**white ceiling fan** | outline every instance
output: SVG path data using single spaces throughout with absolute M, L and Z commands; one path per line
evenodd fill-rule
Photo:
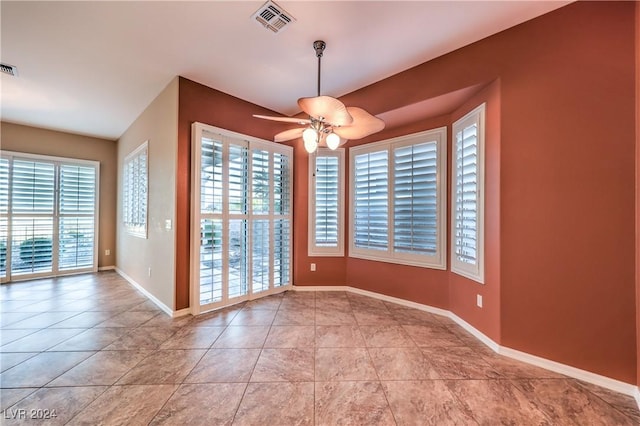
M 304 125 L 305 127 L 290 129 L 279 133 L 274 136 L 274 142 L 281 142 L 303 137 L 305 149 L 312 154 L 320 144 L 324 144 L 331 149 L 335 149 L 350 139 L 360 139 L 384 129 L 385 125 L 384 121 L 372 115 L 360 107 L 347 107 L 340 101 L 334 97 L 320 95 L 320 82 L 321 60 L 326 45 L 325 41 L 317 40 L 313 44 L 318 60 L 318 96 L 298 99 L 298 106 L 310 117 L 306 119 L 300 118 L 253 115 L 258 118 Z

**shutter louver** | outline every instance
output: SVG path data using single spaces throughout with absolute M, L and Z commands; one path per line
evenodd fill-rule
M 55 187 L 55 168 L 53 163 L 19 160 L 15 159 L 13 163 L 12 206 L 12 213 L 17 214 L 54 214 Z
M 355 156 L 355 206 L 352 206 L 355 210 L 355 246 L 359 248 L 366 248 L 378 250 L 387 250 L 388 244 L 388 151 L 384 150 Z
M 55 167 L 53 163 L 13 159 L 13 163 L 11 212 L 13 217 L 12 222 L 12 244 L 11 251 L 12 265 L 11 269 L 13 275 L 20 275 L 52 271 L 53 247 L 53 222 L 55 191 Z
M 269 152 L 265 150 L 253 150 L 252 157 L 252 205 L 254 214 L 269 214 L 270 201 L 269 174 Z
M 209 139 L 203 138 L 202 145 L 202 160 L 201 183 L 201 211 L 204 213 L 221 213 L 223 206 L 223 198 L 222 187 L 223 183 L 222 172 L 223 157 L 222 150 L 222 142 Z
M 315 179 L 315 244 L 320 247 L 336 247 L 338 244 L 339 184 L 339 159 L 335 156 L 322 156 L 318 155 L 316 158 Z
M 123 170 L 123 222 L 126 229 L 130 234 L 141 237 L 146 238 L 147 234 L 148 172 L 148 143 L 145 142 L 125 158 Z
M 5 278 L 7 270 L 7 254 L 10 249 L 8 242 L 8 224 L 9 202 L 10 167 L 9 164 L 9 160 L 5 158 L 0 158 L 0 278 Z
M 455 253 L 458 261 L 475 265 L 477 261 L 477 240 L 478 196 L 477 176 L 478 162 L 477 123 L 465 128 L 456 134 L 456 176 L 455 199 L 456 203 L 455 216 Z
M 438 209 L 437 172 L 437 145 L 435 141 L 426 143 L 410 145 L 394 149 L 394 241 L 394 251 L 398 252 L 415 253 L 435 256 L 437 251 Z
M 257 293 L 269 289 L 270 277 L 270 247 L 269 220 L 253 220 L 251 255 L 252 253 L 252 292 Z
M 279 219 L 274 221 L 274 240 L 275 244 L 274 251 L 274 284 L 276 287 L 288 284 L 289 282 L 290 260 L 290 243 L 289 245 L 291 231 L 290 226 L 290 221 L 287 219 Z
M 64 164 L 60 166 L 59 225 L 59 269 L 64 270 L 91 267 L 94 262 L 94 241 L 95 225 L 94 221 L 95 207 L 96 179 L 95 168 Z
M 289 214 L 290 208 L 290 196 L 289 198 L 290 190 L 289 163 L 288 165 L 289 156 L 278 153 L 274 153 L 274 212 L 278 215 L 285 215 Z
M 229 194 L 228 198 L 229 202 L 229 212 L 232 214 L 244 214 L 248 213 L 248 149 L 241 145 L 229 144 L 229 164 L 228 169 L 229 181 Z
M 204 219 L 200 221 L 201 246 L 200 255 L 200 299 L 201 303 L 213 303 L 222 300 L 222 290 L 223 276 L 222 272 L 223 262 L 222 239 L 222 219 Z

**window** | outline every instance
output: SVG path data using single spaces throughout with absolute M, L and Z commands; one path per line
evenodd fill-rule
M 445 233 L 446 189 L 446 128 L 437 129 L 361 146 L 350 149 L 351 164 L 350 181 L 350 256 L 374 260 L 441 269 L 446 269 Z
M 272 294 L 291 284 L 292 202 L 292 148 L 268 142 L 198 123 L 192 125 L 193 142 L 192 211 L 192 257 L 191 308 L 195 314 L 204 311 L 250 299 L 260 295 Z
M 97 203 L 99 163 L 95 162 L 27 154 L 4 152 L 0 162 L 0 279 L 10 281 L 12 277 L 26 278 L 55 275 L 63 273 L 93 271 L 97 270 Z
M 308 250 L 309 256 L 344 256 L 343 227 L 344 208 L 343 204 L 344 190 L 344 149 L 331 150 L 324 148 L 319 148 L 314 155 L 309 155 L 309 215 Z
M 146 141 L 132 152 L 125 157 L 123 168 L 123 223 L 126 231 L 130 234 L 138 237 L 147 238 L 147 216 L 148 194 L 148 141 Z
M 451 237 L 451 256 L 452 260 L 451 271 L 484 284 L 484 126 L 485 104 L 483 104 L 453 124 L 453 167 L 451 203 L 452 226 Z

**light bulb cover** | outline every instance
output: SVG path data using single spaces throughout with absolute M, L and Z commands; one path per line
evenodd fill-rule
M 341 140 L 339 136 L 332 132 L 327 135 L 325 140 L 327 145 L 331 150 L 335 150 L 340 144 Z
M 312 153 L 316 150 L 318 143 L 318 132 L 312 128 L 308 128 L 304 130 L 302 135 L 304 143 L 305 148 L 308 153 Z

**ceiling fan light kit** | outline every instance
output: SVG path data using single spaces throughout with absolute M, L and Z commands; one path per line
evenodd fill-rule
M 320 95 L 321 81 L 321 60 L 326 44 L 323 40 L 319 40 L 312 43 L 318 59 L 318 66 L 317 97 L 300 98 L 297 103 L 302 110 L 309 115 L 309 119 L 304 119 L 289 117 L 276 117 L 260 115 L 253 115 L 258 118 L 304 125 L 307 127 L 286 130 L 275 135 L 274 142 L 282 142 L 302 137 L 304 146 L 308 153 L 314 153 L 319 146 L 324 145 L 334 150 L 351 139 L 360 139 L 382 130 L 385 126 L 385 122 L 359 107 L 347 107 L 340 101 L 334 97 Z

